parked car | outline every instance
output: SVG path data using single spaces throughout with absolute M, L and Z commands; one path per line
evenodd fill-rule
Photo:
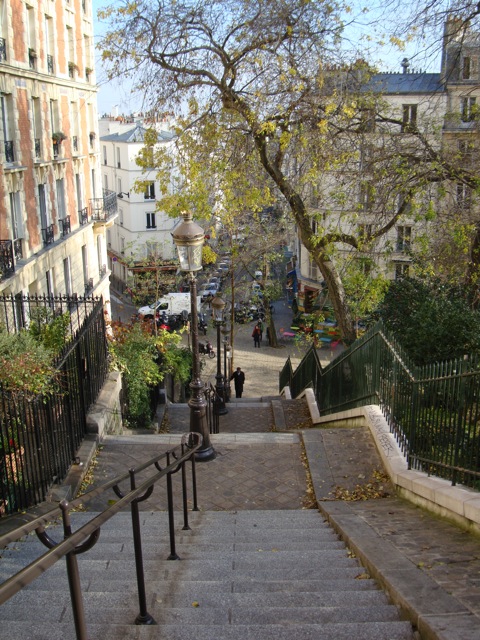
M 209 284 L 211 285 L 206 285 L 199 293 L 201 301 L 201 302 L 205 302 L 210 296 L 214 297 L 217 293 L 219 289 L 219 287 L 213 284 Z
M 228 272 L 230 268 L 230 266 L 228 263 L 224 262 L 221 262 L 216 265 L 217 266 L 217 270 L 224 273 Z

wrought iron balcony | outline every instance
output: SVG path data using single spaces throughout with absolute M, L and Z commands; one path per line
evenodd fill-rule
M 53 152 L 54 158 L 58 157 L 60 148 L 60 143 L 58 142 L 53 142 L 52 144 L 53 148 Z
M 14 252 L 15 260 L 16 261 L 23 259 L 23 245 L 22 240 L 23 239 L 19 238 L 15 240 L 14 239 L 13 248 Z
M 0 38 L 0 61 L 7 61 L 6 46 L 5 38 Z
M 47 55 L 47 69 L 49 74 L 53 75 L 54 73 L 54 58 L 52 55 L 48 54 Z
M 5 159 L 7 163 L 13 163 L 15 160 L 14 146 L 14 142 L 11 140 L 6 140 L 4 143 L 5 155 Z
M 117 214 L 117 195 L 114 191 L 103 189 L 103 198 L 95 198 L 90 200 L 90 213 L 91 217 L 94 222 L 106 222 L 112 218 Z
M 54 242 L 54 228 L 53 223 L 45 228 L 41 228 L 44 245 L 44 246 L 48 246 Z
M 35 146 L 35 158 L 37 159 L 41 158 L 41 139 L 39 138 L 35 138 L 34 142 Z
M 13 274 L 15 270 L 13 249 L 11 240 L 0 240 L 0 281 L 8 277 Z
M 71 229 L 70 216 L 66 216 L 63 218 L 58 220 L 61 227 L 61 233 L 62 237 L 64 237 L 71 233 Z
M 72 144 L 73 150 L 74 152 L 78 152 L 78 136 L 74 135 L 73 137 L 72 135 Z
M 79 210 L 79 221 L 80 225 L 84 226 L 84 225 L 88 224 L 88 207 L 84 207 L 83 209 Z
M 102 278 L 106 276 L 107 269 L 105 264 L 103 264 L 99 270 L 99 274 L 100 278 Z

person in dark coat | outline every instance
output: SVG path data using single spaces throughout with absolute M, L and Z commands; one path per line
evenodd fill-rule
M 252 335 L 252 336 L 254 340 L 254 347 L 256 347 L 260 348 L 260 344 L 261 334 L 259 327 L 256 324 L 253 330 Z
M 245 379 L 245 375 L 241 368 L 237 367 L 236 371 L 231 375 L 230 380 L 234 380 L 235 393 L 237 398 L 241 398 L 242 396 Z

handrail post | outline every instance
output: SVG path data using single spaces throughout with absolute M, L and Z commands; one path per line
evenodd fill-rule
M 170 548 L 170 554 L 167 559 L 170 560 L 178 560 L 179 558 L 176 552 L 175 540 L 174 517 L 173 499 L 172 482 L 172 474 L 171 472 L 166 475 L 167 489 L 168 515 L 169 526 Z M 168 451 L 167 456 L 167 466 L 171 465 L 170 464 L 170 455 Z
M 136 499 L 131 502 L 131 513 L 135 560 L 139 606 L 139 613 L 135 620 L 135 624 L 140 625 L 155 625 L 157 621 L 147 612 L 145 581 L 143 565 L 143 559 L 141 535 L 138 500 Z M 135 469 L 129 469 L 131 490 L 135 490 Z
M 192 511 L 199 511 L 197 494 L 196 473 L 196 466 L 195 457 L 191 455 L 190 461 L 191 463 L 192 481 L 193 507 Z
M 184 524 L 182 530 L 189 530 L 191 529 L 189 525 L 188 518 L 188 512 L 187 489 L 186 473 L 185 464 L 183 461 L 181 470 L 182 484 L 183 511 L 184 520 Z
M 66 560 L 67 572 L 76 636 L 77 640 L 88 640 L 85 616 L 77 559 L 74 549 L 65 556 Z M 69 504 L 65 501 L 61 501 L 59 505 L 61 509 L 64 533 L 65 539 L 71 536 L 72 532 L 70 518 L 68 510 Z

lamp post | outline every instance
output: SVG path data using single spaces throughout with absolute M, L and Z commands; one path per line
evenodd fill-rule
M 181 270 L 189 274 L 191 302 L 191 329 L 193 364 L 192 369 L 192 380 L 190 384 L 191 397 L 188 403 L 190 410 L 190 432 L 200 433 L 203 440 L 202 445 L 195 454 L 195 459 L 199 461 L 207 461 L 213 459 L 216 454 L 210 440 L 210 436 L 206 413 L 206 401 L 204 395 L 204 385 L 200 377 L 200 363 L 198 337 L 197 291 L 195 273 L 202 269 L 202 248 L 204 241 L 204 230 L 194 222 L 190 211 L 182 214 L 184 220 L 172 231 L 172 237 L 178 251 Z
M 231 348 L 228 341 L 228 336 L 230 332 L 230 326 L 227 322 L 222 327 L 221 331 L 224 337 L 224 380 L 225 402 L 229 402 L 230 398 L 230 373 L 227 367 L 227 357 L 230 361 L 231 355 Z
M 217 396 L 216 401 L 216 411 L 219 416 L 228 413 L 228 411 L 225 405 L 225 385 L 224 378 L 222 374 L 221 359 L 220 329 L 223 322 L 223 313 L 226 302 L 217 294 L 211 302 L 211 305 L 217 330 L 217 364 L 216 383 L 215 387 Z

